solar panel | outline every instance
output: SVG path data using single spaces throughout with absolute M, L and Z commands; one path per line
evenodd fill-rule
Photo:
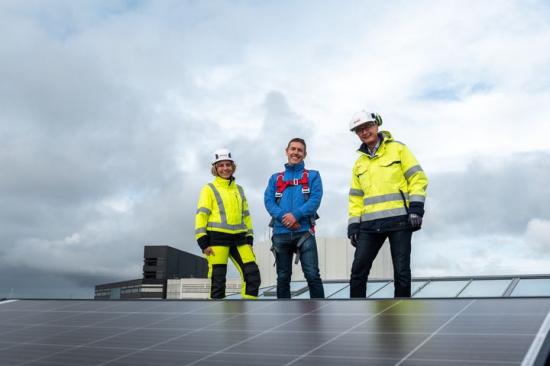
M 338 300 L 176 301 L 23 300 L 0 302 L 0 365 L 204 365 L 227 364 L 250 365 L 476 365 L 543 365 L 549 353 L 550 298 L 521 298 L 487 299 Z
M 518 283 L 511 295 L 512 296 L 550 296 L 550 278 L 521 278 Z
M 459 293 L 458 297 L 502 297 L 509 286 L 512 280 L 510 279 L 503 279 L 481 280 L 475 280 L 472 281 L 464 290 Z

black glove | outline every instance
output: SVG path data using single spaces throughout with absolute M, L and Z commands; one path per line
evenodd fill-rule
M 355 223 L 348 225 L 348 230 L 347 235 L 351 242 L 352 246 L 356 247 L 360 229 L 360 224 L 358 223 Z
M 422 224 L 422 216 L 419 215 L 414 213 L 410 213 L 408 219 L 409 222 L 413 229 L 420 228 Z

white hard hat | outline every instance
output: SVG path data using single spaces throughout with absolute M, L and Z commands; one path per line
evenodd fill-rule
M 359 111 L 361 112 L 356 113 L 352 119 L 350 121 L 349 128 L 350 126 L 350 131 L 354 131 L 355 128 L 365 123 L 370 122 L 375 122 L 378 126 L 382 125 L 383 122 L 381 117 L 379 114 L 375 113 L 368 112 L 364 110 Z
M 220 161 L 227 160 L 234 162 L 234 160 L 231 153 L 228 149 L 224 148 L 223 148 L 216 150 L 214 153 L 214 158 L 212 162 L 213 165 L 218 162 Z

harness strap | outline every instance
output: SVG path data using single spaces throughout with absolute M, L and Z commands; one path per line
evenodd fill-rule
M 314 231 L 313 233 L 311 230 L 307 232 L 298 240 L 296 247 L 295 255 L 295 259 L 294 264 L 298 264 L 298 263 L 300 260 L 300 248 L 306 240 L 310 237 L 314 235 Z
M 281 198 L 284 191 L 287 187 L 292 186 L 302 185 L 302 193 L 307 196 L 305 197 L 306 201 L 309 197 L 310 190 L 309 187 L 309 174 L 308 170 L 304 169 L 301 179 L 295 179 L 284 181 L 284 172 L 280 172 L 277 177 L 275 197 L 279 199 Z
M 295 257 L 294 264 L 298 264 L 300 260 L 300 249 L 301 247 L 310 237 L 315 235 L 314 226 L 312 226 L 309 231 L 308 231 L 298 240 L 296 244 L 296 248 L 294 249 L 295 255 Z M 275 259 L 273 265 L 275 267 L 277 262 L 277 258 L 275 246 L 274 247 L 273 243 L 270 249 Z

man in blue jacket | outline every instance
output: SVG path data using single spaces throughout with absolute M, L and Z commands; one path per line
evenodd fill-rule
M 303 161 L 307 154 L 305 141 L 300 138 L 293 138 L 289 142 L 285 151 L 288 159 L 284 172 L 276 173 L 271 176 L 264 194 L 264 204 L 272 219 L 273 235 L 272 239 L 277 271 L 277 298 L 291 298 L 290 287 L 292 268 L 292 259 L 296 252 L 296 263 L 299 259 L 309 287 L 310 298 L 324 298 L 324 290 L 319 270 L 317 249 L 315 237 L 315 221 L 322 196 L 322 181 L 318 171 L 305 169 Z

